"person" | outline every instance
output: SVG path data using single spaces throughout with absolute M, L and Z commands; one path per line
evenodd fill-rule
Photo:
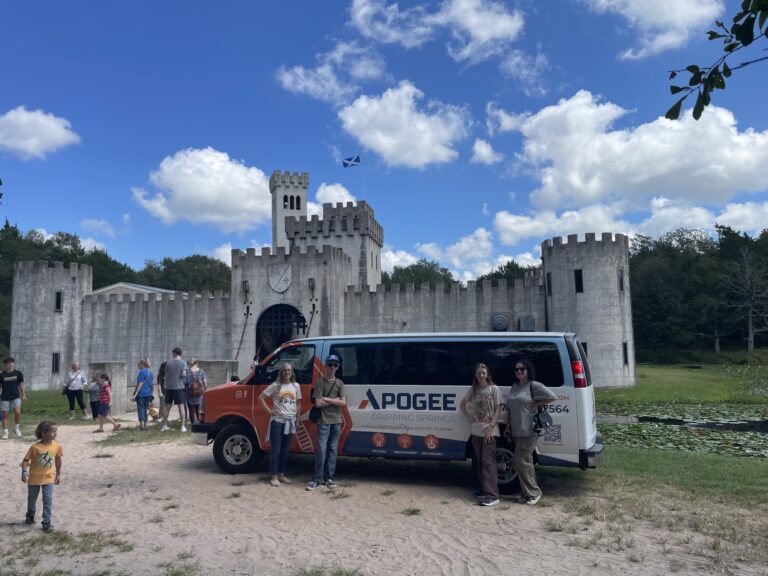
M 87 379 L 86 374 L 82 371 L 79 362 L 73 362 L 71 369 L 66 378 L 65 385 L 66 396 L 68 400 L 70 415 L 70 420 L 75 420 L 75 401 L 77 401 L 78 406 L 82 412 L 82 418 L 87 420 L 88 418 L 83 396 L 83 392 L 87 385 Z
M 136 401 L 139 424 L 139 430 L 148 430 L 148 408 L 152 398 L 153 382 L 154 376 L 150 369 L 150 363 L 148 359 L 141 359 L 138 364 L 139 372 L 137 376 L 135 389 L 132 396 L 132 400 Z
M 31 526 L 35 521 L 37 499 L 41 491 L 43 503 L 42 526 L 44 532 L 51 532 L 54 528 L 52 524 L 53 485 L 60 484 L 63 452 L 61 445 L 55 440 L 57 435 L 57 426 L 55 422 L 49 421 L 42 421 L 37 426 L 35 434 L 38 441 L 30 447 L 21 463 L 22 472 L 21 479 L 28 487 L 27 509 L 25 523 Z
M 115 421 L 110 415 L 110 410 L 112 402 L 112 390 L 110 378 L 107 374 L 103 373 L 99 376 L 99 384 L 100 390 L 99 395 L 98 408 L 99 428 L 93 431 L 96 433 L 104 433 L 104 422 L 107 421 L 111 423 L 113 427 L 113 431 L 119 430 L 122 426 Z
M 207 380 L 205 371 L 200 367 L 197 359 L 193 357 L 189 363 L 189 368 L 185 382 L 185 389 L 187 397 L 187 405 L 189 412 L 189 419 L 192 424 L 199 422 L 200 408 L 203 398 L 202 394 L 207 388 Z
M 165 370 L 167 365 L 167 361 L 163 361 L 160 365 L 158 369 L 157 378 L 157 383 L 159 390 L 159 403 L 160 413 L 164 413 L 165 411 L 164 397 L 166 393 L 165 382 Z
M 86 387 L 88 394 L 92 417 L 92 420 L 97 420 L 99 412 L 99 398 L 101 387 L 97 372 L 91 372 L 90 376 L 92 381 Z
M 472 384 L 460 404 L 460 410 L 471 423 L 471 440 L 477 466 L 476 471 L 480 484 L 480 490 L 474 494 L 482 506 L 493 506 L 499 503 L 498 475 L 496 460 L 496 439 L 500 434 L 498 423 L 501 414 L 502 398 L 500 389 L 493 381 L 487 365 L 480 363 L 474 367 Z
M 296 430 L 298 409 L 301 399 L 301 392 L 299 384 L 295 380 L 292 363 L 286 362 L 279 371 L 278 378 L 263 391 L 259 397 L 259 402 L 263 410 L 271 416 L 269 426 L 269 434 L 271 449 L 269 461 L 270 484 L 277 488 L 281 483 L 290 484 L 291 480 L 285 476 L 288 458 L 288 452 L 292 437 Z M 272 409 L 267 405 L 266 400 L 267 396 L 272 398 Z
M 2 429 L 3 427 L 2 439 L 8 439 L 8 413 L 13 407 L 14 415 L 14 432 L 17 437 L 23 436 L 20 429 L 21 415 L 21 404 L 27 400 L 24 385 L 24 378 L 22 372 L 15 369 L 15 359 L 9 356 L 4 360 L 5 370 L 0 373 L 0 412 L 2 412 Z
M 340 357 L 332 353 L 325 359 L 326 375 L 318 381 L 313 391 L 312 397 L 315 404 L 320 410 L 320 416 L 317 422 L 317 437 L 318 447 L 315 454 L 313 479 L 304 487 L 308 492 L 317 488 L 323 479 L 328 490 L 335 490 L 335 473 L 339 439 L 341 432 L 343 416 L 342 411 L 346 401 L 344 382 L 335 376 L 340 364 Z
M 177 347 L 172 350 L 172 359 L 167 362 L 164 373 L 165 387 L 166 390 L 164 400 L 165 407 L 162 424 L 161 431 L 166 431 L 170 430 L 168 423 L 168 417 L 174 403 L 177 405 L 181 422 L 181 432 L 186 432 L 187 411 L 186 406 L 187 402 L 184 385 L 185 379 L 187 375 L 187 363 L 181 358 L 182 350 Z
M 539 436 L 533 430 L 533 419 L 539 408 L 556 400 L 556 395 L 543 384 L 537 381 L 533 364 L 528 359 L 522 359 L 515 362 L 515 381 L 512 385 L 506 400 L 507 414 L 507 425 L 504 436 L 514 440 L 514 465 L 518 475 L 521 491 L 521 502 L 531 505 L 538 504 L 542 494 L 536 480 L 533 458 L 533 452 L 536 447 Z

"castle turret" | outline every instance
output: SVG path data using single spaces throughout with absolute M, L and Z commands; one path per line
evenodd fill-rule
M 285 217 L 306 218 L 307 210 L 307 192 L 309 184 L 309 176 L 306 172 L 300 173 L 282 172 L 275 170 L 270 179 L 270 190 L 272 198 L 272 250 L 276 251 L 278 247 L 288 248 L 289 244 L 285 230 Z
M 15 358 L 17 367 L 23 372 L 28 389 L 43 389 L 61 387 L 72 361 L 86 362 L 80 357 L 81 351 L 80 335 L 81 331 L 83 297 L 92 291 L 92 269 L 86 265 L 39 262 L 18 262 L 14 267 L 11 333 L 11 355 Z
M 545 287 L 547 331 L 575 332 L 586 349 L 593 381 L 598 386 L 630 386 L 635 384 L 635 365 L 629 275 L 629 242 L 627 236 L 620 234 L 603 233 L 601 240 L 597 240 L 594 233 L 586 233 L 584 241 L 579 242 L 577 235 L 568 235 L 566 244 L 560 237 L 544 241 L 541 246 Z

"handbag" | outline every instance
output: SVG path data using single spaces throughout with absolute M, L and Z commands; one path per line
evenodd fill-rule
M 309 413 L 308 417 L 311 422 L 317 423 L 321 417 L 322 409 L 314 404 Z M 335 380 L 329 392 L 329 397 L 333 391 L 336 384 Z M 314 397 L 313 400 L 314 402 Z
M 548 428 L 554 425 L 552 417 L 548 411 L 544 407 L 540 407 L 534 416 L 533 421 L 533 432 L 539 436 L 543 436 Z M 531 398 L 533 402 L 532 383 L 529 382 Z

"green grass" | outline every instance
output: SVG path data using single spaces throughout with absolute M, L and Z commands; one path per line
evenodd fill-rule
M 104 439 L 99 441 L 99 446 L 117 446 L 147 443 L 160 443 L 176 441 L 180 439 L 189 439 L 189 434 L 179 432 L 178 423 L 174 429 L 161 433 L 159 425 L 151 425 L 147 430 L 141 431 L 137 428 L 133 427 L 125 427 L 118 431 L 111 432 L 107 424 Z
M 38 391 L 27 391 L 27 402 L 22 403 L 22 421 L 35 421 L 35 426 L 38 421 L 45 419 L 53 420 L 59 425 L 93 425 L 93 420 L 83 420 L 81 417 L 82 413 L 76 404 L 76 420 L 69 420 L 69 409 L 67 397 L 61 394 L 59 390 L 36 390 Z

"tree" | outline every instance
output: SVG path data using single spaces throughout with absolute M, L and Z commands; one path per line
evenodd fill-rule
M 229 290 L 231 281 L 231 273 L 230 268 L 220 261 L 211 257 L 202 255 L 195 255 L 177 259 L 167 257 L 159 261 L 147 260 L 145 266 L 136 276 L 138 282 L 151 286 L 181 291 Z
M 408 266 L 395 266 L 391 275 L 386 273 L 382 274 L 382 284 L 387 285 L 395 283 L 403 284 L 410 283 L 419 284 L 425 282 L 435 284 L 439 282 L 450 283 L 455 282 L 453 275 L 448 269 L 440 266 L 438 262 L 422 259 L 417 262 Z
M 515 279 L 524 277 L 525 273 L 539 268 L 536 266 L 522 266 L 513 260 L 509 260 L 492 271 L 477 278 L 477 282 L 481 282 L 487 279 L 506 279 L 510 285 Z
M 722 40 L 724 53 L 708 66 L 690 65 L 683 69 L 670 71 L 669 79 L 673 81 L 679 73 L 686 72 L 690 75 L 687 86 L 670 85 L 671 94 L 683 94 L 667 112 L 664 117 L 674 120 L 679 118 L 683 102 L 694 93 L 697 95 L 693 111 L 693 118 L 699 120 L 705 107 L 710 105 L 712 92 L 726 88 L 725 79 L 730 77 L 733 71 L 741 69 L 757 62 L 768 60 L 768 55 L 741 62 L 734 66 L 729 66 L 728 59 L 748 48 L 757 40 L 768 38 L 768 28 L 766 24 L 768 17 L 768 0 L 743 0 L 739 12 L 733 16 L 730 29 L 721 21 L 716 21 L 716 30 L 707 31 L 709 40 Z
M 755 334 L 768 332 L 768 266 L 765 261 L 746 248 L 741 248 L 739 256 L 739 260 L 734 263 L 731 268 L 724 273 L 723 280 L 726 285 L 730 298 L 727 306 L 736 311 L 738 319 L 746 322 L 747 339 L 747 352 L 751 353 L 754 349 Z

